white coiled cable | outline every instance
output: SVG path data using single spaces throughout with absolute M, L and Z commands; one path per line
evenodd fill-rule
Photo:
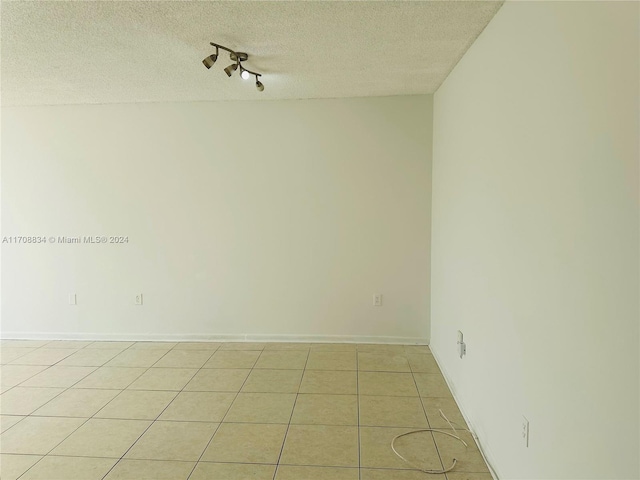
M 460 436 L 445 431 L 431 428 L 426 429 L 420 429 L 407 432 L 398 435 L 393 438 L 391 442 L 391 447 L 394 453 L 407 464 L 418 470 L 428 474 L 443 474 L 452 471 L 455 467 L 457 463 L 457 459 L 453 457 L 453 464 L 448 468 L 440 470 L 428 470 L 414 464 L 398 452 L 395 447 L 395 441 L 402 437 L 422 432 L 432 432 L 444 434 L 459 440 L 467 449 L 468 445 Z M 456 434 L 457 432 L 452 422 L 451 423 L 441 410 L 439 410 L 440 415 L 451 427 Z M 468 429 L 461 429 L 470 432 Z

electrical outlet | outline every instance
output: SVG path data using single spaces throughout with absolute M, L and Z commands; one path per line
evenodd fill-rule
M 373 305 L 379 307 L 381 307 L 383 303 L 383 295 L 381 294 L 374 294 L 373 299 Z
M 68 299 L 69 305 L 77 305 L 77 297 L 75 293 L 72 293 L 71 295 L 70 293 Z
M 135 298 L 135 305 L 143 305 L 143 296 L 140 292 L 140 294 L 137 294 Z
M 466 353 L 466 345 L 464 342 L 463 332 L 459 331 L 457 333 L 457 341 L 458 353 L 461 359 Z
M 523 440 L 523 444 L 526 448 L 527 447 L 529 446 L 529 422 L 527 418 L 523 416 L 522 419 L 522 428 L 521 435 Z

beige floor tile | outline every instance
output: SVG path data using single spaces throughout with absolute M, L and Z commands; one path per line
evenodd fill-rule
M 94 419 L 89 420 L 67 438 L 50 453 L 54 455 L 99 457 L 112 458 L 121 458 L 149 426 L 152 423 L 148 421 L 130 420 Z
M 457 405 L 452 397 L 448 398 L 438 397 L 423 397 L 422 401 L 430 426 L 434 428 L 443 428 L 447 429 L 451 428 L 447 421 L 441 417 L 439 410 L 453 423 L 455 428 L 467 428 L 466 423 Z
M 241 391 L 246 392 L 281 393 L 297 393 L 301 382 L 303 370 L 266 370 L 268 369 L 258 370 L 253 369 L 249 375 Z
M 220 346 L 220 350 L 243 350 L 260 351 L 264 349 L 266 344 L 259 342 L 225 342 Z
M 52 348 L 81 349 L 93 343 L 93 341 L 66 340 L 55 340 L 46 344 L 46 349 Z
M 489 473 L 488 468 L 471 435 L 467 432 L 457 432 L 457 435 L 467 443 L 467 447 L 459 440 L 443 433 L 434 433 L 433 435 L 442 461 L 445 466 L 451 465 L 454 458 L 457 460 L 455 472 L 468 472 Z
M 411 372 L 409 363 L 404 353 L 400 355 L 392 354 L 382 354 L 366 352 L 358 352 L 358 367 L 359 371 L 381 372 Z
M 312 344 L 310 343 L 285 342 L 284 342 L 271 342 L 267 343 L 264 350 L 303 350 L 308 351 Z
M 361 427 L 360 432 L 361 460 L 361 468 L 381 468 L 412 469 L 405 462 L 395 455 L 390 446 L 392 440 L 395 436 L 411 430 L 406 428 L 393 428 Z M 413 435 L 399 438 L 395 444 L 397 450 L 409 460 L 426 469 L 443 469 L 431 432 L 422 432 Z M 426 478 L 428 474 L 422 474 Z
M 389 447 L 392 436 L 416 428 L 449 428 L 438 412 L 440 408 L 456 424 L 465 423 L 427 345 L 332 344 L 239 342 L 92 342 L 56 341 L 49 343 L 0 343 L 0 356 L 11 365 L 1 366 L 0 408 L 44 399 L 37 394 L 20 403 L 27 393 L 52 393 L 72 387 L 37 408 L 29 418 L 24 413 L 0 416 L 0 451 L 9 457 L 52 453 L 21 478 L 43 478 L 40 472 L 61 472 L 65 479 L 92 478 L 91 465 L 106 467 L 94 476 L 101 479 L 123 453 L 127 455 L 107 474 L 106 479 L 206 479 L 265 478 L 279 480 L 357 480 L 362 462 L 361 480 L 424 478 L 424 474 L 414 470 L 395 456 Z M 398 439 L 397 449 L 425 468 L 442 468 L 436 442 L 448 467 L 454 454 L 460 462 L 451 476 L 431 475 L 432 480 L 491 480 L 486 465 L 472 439 L 468 449 L 450 437 L 428 432 Z M 65 473 L 75 455 L 78 468 Z M 274 471 L 282 451 L 281 466 Z M 358 419 L 362 430 L 358 440 Z
M 142 348 L 134 349 L 135 348 L 130 348 L 123 351 L 107 363 L 106 366 L 113 367 L 150 367 L 167 354 L 167 350 Z
M 153 424 L 126 454 L 124 458 L 156 460 L 197 461 L 207 446 L 218 426 L 214 423 L 192 422 L 168 422 L 158 421 Z
M 276 480 L 359 480 L 358 468 L 321 467 L 279 465 L 275 479 Z
M 8 415 L 0 415 L 0 433 L 5 431 L 12 427 L 24 418 L 26 416 Z
M 430 354 L 432 353 L 428 345 L 405 345 L 404 348 L 405 352 L 409 354 Z
M 272 480 L 276 466 L 274 465 L 249 464 L 215 463 L 199 462 L 189 480 L 245 480 L 249 479 L 256 480 Z M 303 478 L 299 478 L 296 480 L 303 480 Z
M 494 480 L 491 474 L 487 472 L 483 473 L 467 472 L 453 472 L 453 471 L 446 474 L 448 480 Z
M 181 350 L 185 349 L 190 350 L 204 350 L 215 351 L 221 346 L 221 342 L 178 342 L 174 348 L 174 350 Z
M 50 417 L 74 417 L 89 418 L 95 414 L 118 394 L 121 390 L 95 389 L 68 389 L 52 400 L 35 411 L 32 415 Z
M 2 454 L 0 456 L 0 477 L 3 480 L 15 480 L 43 457 L 36 455 L 24 455 Z
M 33 417 L 27 417 L 12 428 L 5 432 L 0 437 L 0 449 L 2 453 L 27 454 L 34 454 L 45 455 L 85 422 L 85 419 L 73 418 Z
M 78 351 L 77 349 L 51 349 L 44 347 L 43 348 L 39 348 L 27 354 L 16 359 L 11 362 L 12 365 L 44 365 L 49 366 L 53 365 L 74 353 Z
M 36 349 L 30 348 L 24 348 L 4 347 L 0 347 L 0 364 L 6 364 L 23 356 L 29 353 L 34 351 Z
M 57 479 L 62 480 L 101 480 L 117 461 L 116 459 L 72 457 L 46 456 L 39 462 L 26 472 L 24 476 L 20 477 L 20 480 L 53 480 Z
M 96 341 L 84 348 L 91 349 L 116 349 L 121 351 L 132 346 L 135 342 L 123 341 Z
M 233 400 L 235 397 L 235 393 L 211 392 L 181 392 L 165 410 L 159 418 L 161 420 L 192 421 L 216 422 L 221 422 Z
M 224 422 L 251 423 L 279 423 L 288 424 L 290 419 L 294 404 L 296 400 L 296 394 L 268 393 L 239 393 L 224 419 Z
M 144 341 L 139 342 L 135 342 L 129 349 L 144 349 L 161 350 L 168 351 L 173 349 L 177 344 L 177 342 L 164 342 Z
M 129 385 L 128 389 L 151 390 L 170 390 L 177 391 L 182 390 L 193 377 L 198 370 L 194 368 L 189 369 L 181 368 L 151 368 L 144 373 Z
M 249 374 L 250 369 L 202 369 L 196 373 L 192 380 L 183 388 L 187 391 L 208 391 L 237 392 L 240 390 Z
M 411 367 L 412 372 L 418 373 L 441 374 L 440 370 L 437 364 L 432 355 L 424 354 L 408 354 L 407 358 Z
M 447 480 L 444 474 L 426 474 L 418 470 L 401 470 L 379 469 L 362 469 L 362 475 L 361 480 L 426 480 L 424 479 L 433 480 Z
M 23 387 L 15 387 L 10 390 L 0 395 L 0 413 L 7 415 L 28 415 L 32 413 L 37 409 L 64 391 L 62 388 L 45 388 L 35 387 L 31 388 Z
M 357 373 L 352 371 L 325 371 L 319 370 L 315 371 L 309 370 L 305 370 L 300 388 L 300 393 L 313 393 L 336 394 L 357 394 Z
M 240 368 L 244 369 L 253 367 L 260 355 L 260 351 L 236 351 L 222 350 L 221 346 L 205 364 L 203 368 Z
M 358 407 L 356 395 L 337 395 L 315 394 L 299 394 L 296 401 L 291 424 L 298 424 L 329 425 L 358 425 Z
M 9 365 L 3 365 L 0 369 L 0 382 L 3 387 L 13 387 L 25 381 L 48 368 L 47 366 Z
M 361 396 L 359 400 L 360 404 L 360 425 L 371 426 L 405 427 L 428 428 L 428 423 L 420 399 L 416 397 L 367 396 Z
M 24 387 L 50 387 L 69 388 L 86 376 L 96 370 L 96 367 L 87 367 L 61 366 L 55 365 L 45 370 L 26 381 L 20 385 Z
M 354 352 L 330 351 L 316 351 L 312 350 L 309 355 L 306 368 L 308 370 L 357 370 L 356 353 Z
M 254 367 L 260 369 L 304 369 L 308 355 L 308 351 L 292 350 L 265 350 L 262 353 Z
M 358 352 L 366 352 L 378 354 L 388 354 L 401 355 L 405 353 L 405 345 L 373 344 L 358 344 L 357 347 Z
M 202 350 L 176 349 L 169 352 L 156 363 L 153 367 L 184 368 L 201 368 L 209 359 L 213 353 L 212 351 Z
M 156 419 L 175 397 L 178 392 L 160 391 L 124 390 L 103 408 L 95 414 L 96 418 L 131 419 L 144 420 L 152 420 Z
M 135 380 L 143 374 L 146 370 L 145 368 L 108 367 L 100 367 L 100 368 L 89 375 L 75 385 L 74 388 L 93 388 L 116 389 L 123 389 L 130 385 Z
M 337 352 L 357 352 L 357 344 L 341 343 L 314 343 L 310 345 L 312 351 L 325 352 L 330 352 L 328 351 Z
M 442 375 L 430 374 L 415 373 L 414 377 L 420 396 L 425 397 L 452 397 L 451 393 Z
M 286 438 L 280 464 L 314 466 L 356 467 L 359 463 L 358 452 L 358 428 L 349 426 L 294 425 L 290 425 Z
M 159 461 L 122 459 L 105 478 L 105 480 L 187 480 L 196 462 Z
M 88 346 L 67 357 L 56 365 L 63 366 L 92 366 L 97 367 L 102 366 L 123 351 L 118 349 L 95 348 L 91 348 Z
M 275 464 L 278 460 L 288 426 L 275 424 L 223 423 L 218 429 L 203 456 L 202 460 L 207 462 L 260 463 Z
M 419 396 L 412 373 L 373 372 L 358 372 L 359 395 L 378 395 L 401 396 Z

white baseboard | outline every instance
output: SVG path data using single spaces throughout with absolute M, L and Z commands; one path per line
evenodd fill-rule
M 486 444 L 482 444 L 481 439 L 477 436 L 473 427 L 473 423 L 466 411 L 464 406 L 460 401 L 453 388 L 448 373 L 439 359 L 438 353 L 431 346 L 430 348 L 431 352 L 442 374 L 467 425 L 469 430 L 474 433 L 473 437 L 483 458 L 489 467 L 490 472 L 494 480 L 499 480 L 500 476 L 494 462 L 492 461 L 494 457 L 491 453 L 489 448 Z
M 293 342 L 316 343 L 363 343 L 396 344 L 428 345 L 428 339 L 421 337 L 366 336 L 360 335 L 282 335 L 260 334 L 154 334 L 150 333 L 140 334 L 81 333 L 33 332 L 0 332 L 0 339 L 7 340 L 12 339 L 35 340 L 74 340 L 97 341 L 166 341 L 213 342 L 217 341 L 232 342 Z

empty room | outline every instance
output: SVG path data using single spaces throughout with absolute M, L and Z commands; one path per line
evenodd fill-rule
M 640 480 L 640 1 L 46 1 L 2 0 L 0 14 L 1 305 L 0 310 L 0 477 L 4 480 L 517 480 Z

